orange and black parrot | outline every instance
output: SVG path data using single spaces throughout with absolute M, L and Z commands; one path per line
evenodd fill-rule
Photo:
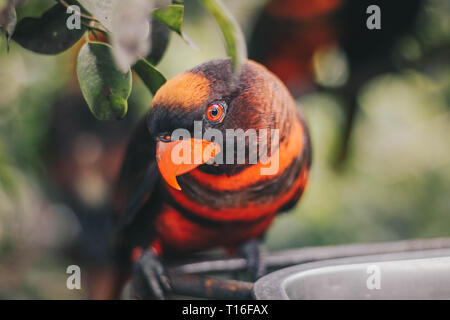
M 235 76 L 229 59 L 220 59 L 207 62 L 177 76 L 166 82 L 157 92 L 146 118 L 141 120 L 130 140 L 116 189 L 113 203 L 118 229 L 115 250 L 122 281 L 129 273 L 134 259 L 134 269 L 144 274 L 146 279 L 145 290 L 136 290 L 135 294 L 140 298 L 149 297 L 163 298 L 165 290 L 171 290 L 161 262 L 168 258 L 216 247 L 223 247 L 231 250 L 236 249 L 248 259 L 248 267 L 255 278 L 262 275 L 264 266 L 259 254 L 258 240 L 264 235 L 278 213 L 285 211 L 294 206 L 301 196 L 307 183 L 311 162 L 311 149 L 308 128 L 301 113 L 285 85 L 271 72 L 256 62 L 248 61 L 243 64 L 239 77 Z M 278 130 L 279 142 L 271 146 L 267 157 L 278 159 L 278 170 L 269 175 L 262 175 L 261 170 L 268 162 L 249 162 L 252 141 L 245 138 L 245 161 L 237 163 L 237 153 L 228 153 L 225 147 L 213 150 L 210 157 L 222 155 L 235 161 L 210 165 L 204 157 L 199 164 L 177 164 L 170 158 L 174 149 L 180 147 L 194 148 L 196 138 L 173 140 L 173 131 L 184 128 L 194 136 L 194 121 L 201 121 L 203 131 L 213 129 L 224 134 L 230 129 Z M 217 142 L 202 136 L 201 145 L 205 147 Z M 262 143 L 258 136 L 256 143 Z

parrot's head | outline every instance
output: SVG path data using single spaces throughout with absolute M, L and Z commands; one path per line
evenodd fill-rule
M 259 143 L 245 135 L 254 131 L 259 135 L 260 129 L 266 129 L 270 140 L 271 129 L 280 129 L 279 139 L 282 141 L 289 125 L 287 120 L 290 116 L 283 106 L 287 90 L 279 80 L 263 66 L 251 61 L 244 62 L 239 78 L 236 77 L 229 59 L 221 59 L 207 62 L 188 71 L 178 75 L 168 81 L 157 91 L 148 114 L 147 123 L 151 135 L 157 140 L 156 155 L 159 169 L 162 176 L 169 185 L 180 190 L 176 177 L 197 168 L 204 171 L 229 174 L 241 170 L 247 166 L 250 152 L 255 152 L 256 148 L 249 148 L 250 143 Z M 245 161 L 238 163 L 235 147 L 227 156 L 225 147 L 228 140 L 230 128 L 238 138 L 232 138 L 233 142 L 239 140 L 239 134 L 244 133 L 244 144 L 247 149 L 252 151 L 245 152 Z M 181 161 L 173 158 L 181 154 L 186 161 Z M 214 157 L 216 161 L 214 166 L 204 164 L 211 162 Z M 187 157 L 187 149 L 191 155 Z M 221 161 L 216 160 L 220 157 Z

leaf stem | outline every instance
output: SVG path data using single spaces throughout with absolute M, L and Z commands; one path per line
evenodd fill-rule
M 243 33 L 239 25 L 235 19 L 220 0 L 199 0 L 214 17 L 218 24 L 223 34 L 226 45 L 226 50 L 229 57 L 230 55 L 235 74 L 239 76 L 242 65 L 247 59 L 247 49 Z
M 85 26 L 89 31 L 93 31 L 92 30 L 100 32 L 106 35 L 109 33 L 106 30 L 93 26 L 89 24 L 82 23 L 84 27 Z

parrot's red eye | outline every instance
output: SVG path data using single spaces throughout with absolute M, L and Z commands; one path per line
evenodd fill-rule
M 224 108 L 221 104 L 217 103 L 214 103 L 209 106 L 206 111 L 206 116 L 209 121 L 218 123 L 222 122 L 225 115 Z
M 159 140 L 165 142 L 170 142 L 171 140 L 171 134 L 167 133 L 163 133 L 159 135 Z

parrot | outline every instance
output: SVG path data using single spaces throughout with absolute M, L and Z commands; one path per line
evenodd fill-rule
M 163 299 L 170 290 L 170 280 L 165 270 L 164 261 L 215 248 L 222 248 L 246 258 L 249 275 L 255 280 L 264 274 L 266 268 L 261 253 L 261 243 L 266 232 L 278 214 L 289 210 L 299 201 L 307 185 L 312 160 L 311 139 L 304 115 L 287 88 L 276 75 L 257 62 L 245 60 L 237 74 L 230 59 L 225 58 L 206 62 L 170 79 L 156 92 L 148 112 L 137 124 L 130 138 L 112 198 L 113 219 L 116 227 L 113 248 L 117 272 L 115 298 L 130 276 L 135 299 L 152 298 Z M 237 134 L 228 140 L 244 147 L 244 157 L 239 162 L 239 151 L 220 145 L 219 135 L 227 136 L 230 131 Z M 194 152 L 198 146 L 204 152 L 197 161 L 175 161 L 174 154 Z M 276 162 L 275 171 L 267 173 L 263 171 Z M 267 156 L 253 157 L 262 149 L 266 149 Z M 180 130 L 190 136 L 177 137 L 175 133 Z M 257 139 L 251 139 L 250 132 L 256 132 Z M 228 161 L 215 161 L 221 158 Z

